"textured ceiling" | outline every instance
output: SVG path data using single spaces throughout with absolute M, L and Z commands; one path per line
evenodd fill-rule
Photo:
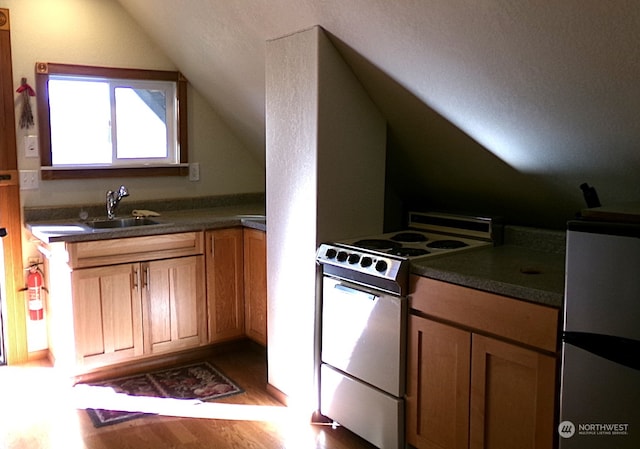
M 264 159 L 265 42 L 315 25 L 324 27 L 389 121 L 389 145 L 390 189 L 404 201 L 409 197 L 424 197 L 429 205 L 500 214 L 527 224 L 557 227 L 584 205 L 578 185 L 585 181 L 597 186 L 603 204 L 622 201 L 640 201 L 640 125 L 640 4 L 636 1 L 567 0 L 560 2 L 493 0 L 191 0 L 177 3 L 170 0 L 132 0 L 117 0 L 155 40 L 257 158 Z

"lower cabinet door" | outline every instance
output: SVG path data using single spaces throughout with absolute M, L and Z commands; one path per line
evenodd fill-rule
M 553 447 L 554 432 L 555 383 L 556 358 L 547 355 L 487 337 L 473 334 L 471 393 L 470 449 L 547 449 Z
M 245 332 L 248 337 L 264 346 L 267 346 L 267 287 L 266 264 L 266 232 L 253 229 L 243 229 L 244 268 L 244 293 L 245 315 Z
M 73 305 L 76 360 L 79 366 L 89 367 L 105 365 L 141 355 L 143 350 L 141 298 L 138 282 L 139 276 L 139 264 L 134 263 L 76 270 L 72 272 Z
M 427 449 L 462 449 L 468 447 L 469 409 L 469 397 L 471 333 L 421 317 L 410 315 L 409 320 L 407 401 L 407 442 L 416 448 Z
M 190 256 L 149 262 L 142 264 L 143 310 L 145 327 L 144 336 L 145 353 L 149 354 L 179 350 L 197 346 L 206 343 L 206 322 L 204 284 L 204 265 L 203 256 Z
M 243 230 L 239 228 L 234 228 L 206 231 L 206 277 L 207 299 L 209 343 L 213 343 L 241 338 L 245 335 L 245 315 L 243 277 Z

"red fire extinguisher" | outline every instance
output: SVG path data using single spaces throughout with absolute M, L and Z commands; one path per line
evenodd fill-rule
M 28 302 L 29 314 L 30 319 L 34 321 L 41 320 L 43 319 L 43 302 L 42 298 L 43 282 L 43 276 L 36 264 L 29 267 L 29 273 L 27 279 Z

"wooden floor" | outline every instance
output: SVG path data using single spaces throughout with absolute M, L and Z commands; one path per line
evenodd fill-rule
M 226 398 L 216 403 L 245 405 L 207 405 L 214 415 L 219 414 L 221 418 L 191 418 L 171 416 L 151 416 L 96 429 L 83 409 L 78 409 L 78 390 L 73 390 L 70 381 L 57 374 L 54 369 L 34 362 L 26 366 L 0 367 L 0 449 L 194 449 L 198 448 L 301 449 L 372 449 L 373 446 L 343 428 L 310 424 L 306 417 L 297 416 L 266 393 L 266 360 L 264 352 L 253 347 L 248 347 L 240 351 L 229 351 L 213 356 L 210 360 L 223 372 L 243 388 L 245 393 Z M 266 410 L 268 421 L 261 418 Z M 228 419 L 231 413 L 236 415 L 234 419 Z

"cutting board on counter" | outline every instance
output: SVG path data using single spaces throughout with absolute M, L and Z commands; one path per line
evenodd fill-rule
M 636 223 L 640 223 L 640 202 L 635 202 L 631 203 L 625 203 L 608 206 L 603 206 L 594 208 L 582 209 L 581 214 L 584 218 L 605 221 Z

